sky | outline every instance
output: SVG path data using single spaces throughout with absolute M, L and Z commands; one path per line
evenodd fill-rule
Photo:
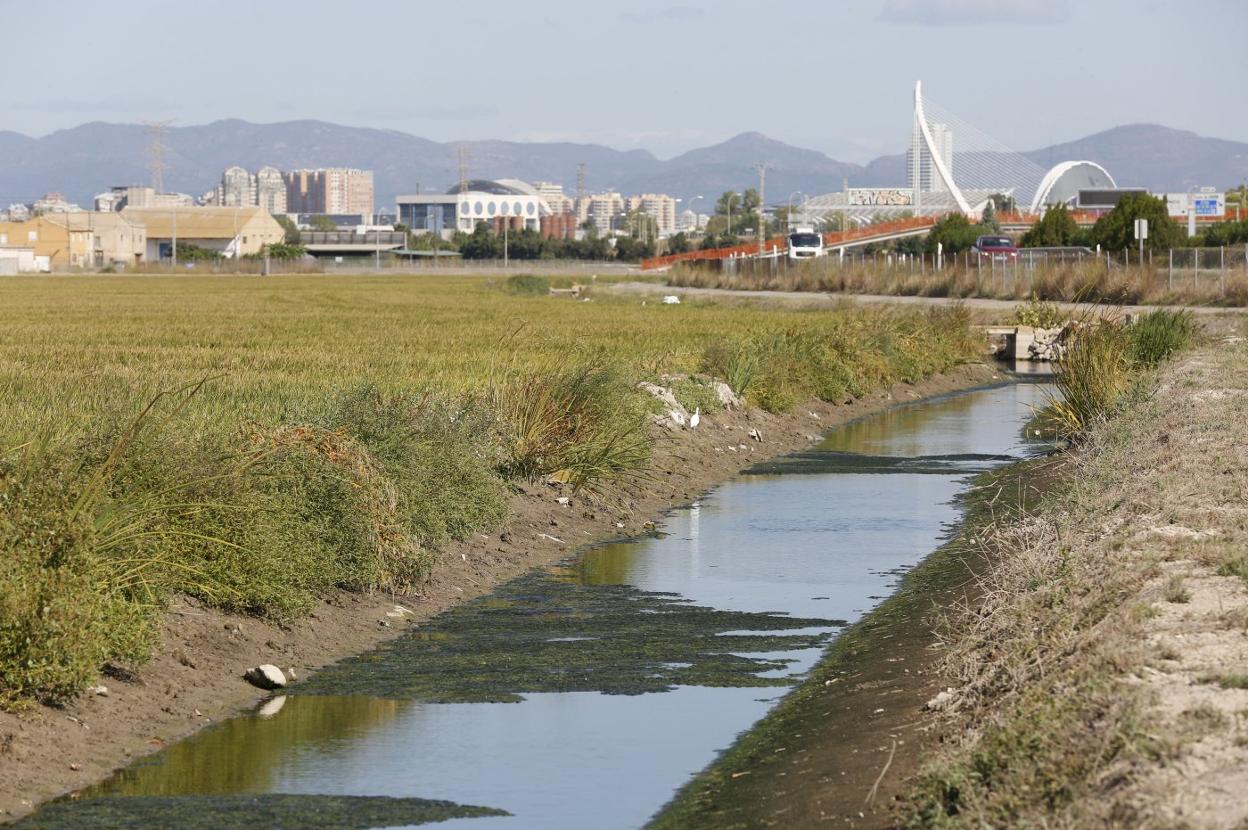
M 182 0 L 60 0 L 54 3 L 0 0 L 5 37 L 6 94 L 0 97 L 0 128 L 37 136 L 90 121 L 169 120 L 182 127 L 230 117 L 265 123 L 309 118 L 406 132 L 439 141 L 486 139 L 594 142 L 620 149 L 648 149 L 663 159 L 751 130 L 856 163 L 903 149 L 909 134 L 914 81 L 922 79 L 926 97 L 1008 147 L 1027 151 L 1127 123 L 1152 122 L 1222 138 L 1248 141 L 1247 71 L 1248 0 L 1070 0 L 679 0 L 635 0 L 614 4 L 576 0 L 336 0 Z

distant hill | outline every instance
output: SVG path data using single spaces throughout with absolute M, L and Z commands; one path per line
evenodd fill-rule
M 578 163 L 586 164 L 586 186 L 592 191 L 613 187 L 623 193 L 666 192 L 686 200 L 704 196 L 695 206 L 705 212 L 721 191 L 757 185 L 754 163 L 768 162 L 767 201 L 780 204 L 797 190 L 812 196 L 840 189 L 844 179 L 852 185 L 899 185 L 906 179 L 903 155 L 883 156 L 864 166 L 838 161 L 820 152 L 791 146 L 751 131 L 721 143 L 662 161 L 645 150 L 621 151 L 595 144 L 468 141 L 470 174 L 475 178 L 511 177 L 562 182 L 569 193 L 574 189 Z M 259 124 L 234 119 L 166 130 L 165 183 L 171 189 L 198 195 L 216 186 L 224 169 L 235 164 L 254 170 L 267 164 L 280 168 L 350 166 L 375 170 L 379 204 L 392 204 L 396 195 L 421 190 L 445 191 L 458 177 L 457 147 L 396 131 L 343 126 L 312 120 Z M 83 205 L 109 186 L 149 182 L 148 138 L 145 126 L 93 122 L 35 139 L 10 131 L 0 131 L 0 205 L 32 201 L 48 191 L 58 191 Z M 1248 144 L 1209 138 L 1161 126 L 1140 124 L 1119 127 L 1072 142 L 1026 153 L 1044 167 L 1056 160 L 1084 158 L 1103 163 L 1121 184 L 1145 186 L 1157 190 L 1183 190 L 1195 185 L 1231 186 L 1248 178 Z

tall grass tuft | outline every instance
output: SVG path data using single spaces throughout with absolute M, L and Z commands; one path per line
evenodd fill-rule
M 1175 353 L 1187 347 L 1195 337 L 1196 325 L 1193 314 L 1189 311 L 1177 311 L 1158 309 L 1141 316 L 1128 330 L 1130 356 L 1137 364 L 1151 368 L 1157 366 Z
M 567 358 L 554 357 L 544 369 L 521 371 L 495 384 L 491 393 L 494 409 L 500 420 L 504 455 L 500 470 L 509 478 L 532 479 L 547 476 L 578 488 L 609 483 L 638 472 L 649 461 L 650 451 L 645 403 L 618 370 L 598 358 L 574 362 Z
M 1055 364 L 1055 383 L 1061 396 L 1051 401 L 1048 408 L 1052 420 L 1059 432 L 1071 437 L 1083 433 L 1092 425 L 1106 418 L 1113 412 L 1131 381 L 1131 362 L 1128 351 L 1129 339 L 1122 325 L 1116 319 L 1084 319 Z

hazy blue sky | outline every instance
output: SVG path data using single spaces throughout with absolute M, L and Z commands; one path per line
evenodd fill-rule
M 623 149 L 645 147 L 664 157 L 752 130 L 854 162 L 901 149 L 908 134 L 913 81 L 922 77 L 928 97 L 1015 149 L 1030 149 L 1130 122 L 1156 122 L 1224 138 L 1248 140 L 1248 48 L 1248 0 L 888 0 L 761 2 L 754 0 L 634 0 L 614 5 L 584 0 L 410 0 L 219 0 L 193 3 L 149 0 L 0 0 L 5 37 L 6 94 L 0 98 L 0 127 L 36 136 L 87 121 L 168 119 L 185 126 L 232 116 L 262 122 L 309 118 L 405 131 L 438 140 L 487 138 L 592 141 Z

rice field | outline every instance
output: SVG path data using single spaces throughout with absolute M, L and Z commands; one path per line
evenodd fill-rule
M 191 594 L 219 607 L 278 619 L 301 615 L 329 590 L 408 590 L 428 577 L 440 546 L 502 524 L 510 482 L 548 477 L 592 490 L 645 471 L 654 401 L 637 390 L 638 381 L 685 373 L 676 394 L 707 403 L 710 377 L 728 380 L 748 404 L 779 412 L 807 399 L 842 400 L 900 380 L 917 380 L 978 356 L 964 312 L 841 308 L 804 311 L 694 302 L 672 306 L 630 297 L 525 294 L 501 278 L 374 276 L 115 276 L 19 278 L 0 280 L 0 541 L 0 704 L 66 700 L 90 682 L 104 661 L 141 663 L 151 651 L 161 607 L 175 593 Z

